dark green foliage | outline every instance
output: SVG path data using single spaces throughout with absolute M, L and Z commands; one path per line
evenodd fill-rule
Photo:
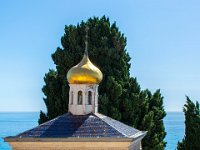
M 163 119 L 166 115 L 166 114 L 163 107 L 163 98 L 161 95 L 160 90 L 158 90 L 152 95 L 150 91 L 148 90 L 140 91 L 138 94 L 139 88 L 137 81 L 131 78 L 131 86 L 133 91 L 129 92 L 131 93 L 130 100 L 126 103 L 126 107 L 128 111 L 126 112 L 125 113 L 126 118 L 122 121 L 137 128 L 137 129 L 145 131 L 149 131 L 148 132 L 142 143 L 143 147 L 143 150 L 164 150 L 165 145 L 166 147 L 166 143 L 164 140 L 166 134 L 164 126 Z
M 48 121 L 48 118 L 44 112 L 40 111 L 40 117 L 38 121 L 39 124 L 43 124 L 41 123 Z
M 44 112 L 42 115 L 39 115 L 43 117 L 44 118 L 45 118 L 43 122 L 41 117 L 40 118 L 40 123 L 44 122 L 46 120 L 52 119 L 66 112 L 67 104 L 66 100 L 64 98 L 66 94 L 68 94 L 66 86 L 63 81 L 55 70 L 48 70 L 50 71 L 46 74 L 45 75 L 44 80 L 46 85 L 42 88 L 42 90 L 45 96 L 44 101 L 47 108 L 47 114 L 46 118 L 43 116 Z M 47 117 L 49 119 L 46 119 Z M 65 92 L 67 93 L 64 93 Z
M 163 119 L 165 116 L 165 112 L 163 108 L 163 98 L 161 95 L 159 90 L 152 94 L 149 90 L 142 91 L 136 79 L 131 77 L 129 73 L 130 65 L 130 57 L 125 48 L 126 46 L 126 39 L 122 33 L 120 32 L 115 23 L 111 24 L 110 23 L 109 19 L 104 16 L 101 18 L 91 18 L 86 22 L 82 22 L 76 26 L 71 25 L 69 26 L 65 26 L 65 32 L 61 40 L 62 47 L 57 48 L 56 52 L 52 54 L 52 58 L 56 66 L 56 71 L 51 70 L 44 76 L 45 84 L 43 88 L 43 91 L 45 95 L 44 101 L 47 107 L 47 113 L 45 117 L 43 112 L 40 118 L 39 123 L 49 120 L 68 111 L 68 96 L 69 88 L 66 76 L 69 69 L 73 66 L 80 62 L 83 56 L 85 44 L 85 30 L 86 24 L 89 28 L 88 36 L 89 56 L 92 62 L 97 66 L 98 66 L 103 73 L 103 80 L 99 86 L 99 112 L 106 115 L 142 130 L 149 131 L 143 143 L 144 149 L 153 150 L 163 150 L 165 145 L 164 138 L 166 134 L 163 123 Z
M 199 104 L 197 101 L 195 105 L 189 98 L 190 97 L 186 97 L 187 100 L 183 110 L 185 114 L 185 136 L 181 142 L 178 142 L 178 146 L 177 149 L 180 150 L 199 150 L 200 148 L 200 111 Z

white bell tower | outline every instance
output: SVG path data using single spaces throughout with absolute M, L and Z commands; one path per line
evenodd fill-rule
M 73 114 L 74 115 L 85 115 L 91 113 L 97 113 L 98 111 L 98 87 L 103 77 L 102 72 L 94 65 L 92 63 L 89 59 L 88 54 L 88 29 L 86 26 L 86 34 L 85 51 L 84 55 L 80 63 L 70 69 L 67 74 L 67 79 L 69 83 L 70 88 L 69 95 L 69 112 Z
M 91 113 L 97 113 L 98 111 L 98 85 L 96 84 L 69 84 L 70 88 L 69 97 L 69 112 L 70 112 L 74 115 L 85 115 Z

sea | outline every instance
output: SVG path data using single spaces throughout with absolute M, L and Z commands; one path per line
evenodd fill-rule
M 13 136 L 19 133 L 32 128 L 38 125 L 39 112 L 0 112 L 0 150 L 9 150 L 13 149 L 7 144 L 9 143 L 4 142 L 3 137 L 9 136 Z M 165 140 L 167 143 L 165 150 L 175 150 L 177 145 L 177 142 L 181 140 L 184 136 L 184 114 L 181 112 L 167 112 L 167 115 L 164 120 L 165 127 L 167 134 Z

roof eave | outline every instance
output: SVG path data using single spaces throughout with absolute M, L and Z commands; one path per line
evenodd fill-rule
M 26 138 L 12 137 L 6 137 L 3 139 L 7 142 L 101 142 L 99 141 L 104 142 L 129 142 L 133 141 L 133 138 L 123 137 L 125 138 L 118 137 L 120 138 L 104 137 L 80 137 L 70 138 L 72 137 L 66 138 L 61 137 L 63 138 L 56 137 L 58 138 L 35 138 L 29 137 L 31 138 L 27 137 Z
M 139 131 L 139 132 L 129 137 L 133 139 L 133 141 L 139 139 L 143 139 L 146 135 L 148 131 Z
M 5 137 L 4 140 L 7 142 L 84 142 L 91 141 L 95 142 L 100 141 L 111 142 L 115 141 L 116 142 L 129 142 L 134 141 L 140 139 L 140 140 L 144 138 L 146 136 L 147 132 L 148 131 L 141 131 L 129 137 L 115 137 L 117 138 L 109 137 L 70 137 L 62 138 L 64 137 L 48 138 L 43 138 L 37 137 L 39 138 L 26 137 L 22 138 L 14 136 Z

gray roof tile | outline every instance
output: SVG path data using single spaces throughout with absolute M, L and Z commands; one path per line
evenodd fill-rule
M 37 138 L 55 138 L 60 137 L 58 138 L 77 137 L 81 137 L 86 138 L 97 137 L 101 138 L 102 137 L 123 138 L 129 138 L 139 133 L 140 131 L 132 127 L 126 125 L 109 117 L 97 113 L 95 114 L 91 113 L 91 114 L 81 116 L 75 115 L 69 114 L 71 113 L 67 113 L 65 114 L 60 116 L 54 119 L 40 125 L 34 128 L 19 134 L 14 137 L 19 138 L 26 138 L 30 137 Z

